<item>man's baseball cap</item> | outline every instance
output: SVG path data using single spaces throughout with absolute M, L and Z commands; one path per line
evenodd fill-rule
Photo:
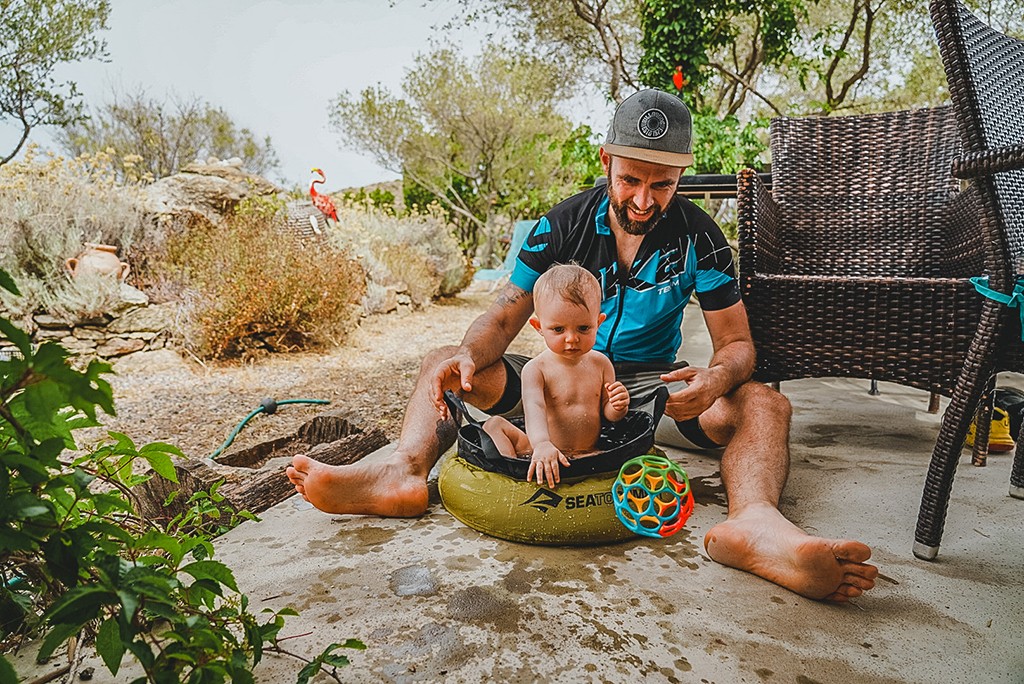
M 615 111 L 603 149 L 610 155 L 649 162 L 674 167 L 687 167 L 693 165 L 692 144 L 692 127 L 690 111 L 680 98 L 659 90 L 647 89 L 635 93 L 620 103 Z

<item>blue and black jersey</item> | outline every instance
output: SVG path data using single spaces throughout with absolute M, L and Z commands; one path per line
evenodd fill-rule
M 598 332 L 595 348 L 615 362 L 673 363 L 682 341 L 681 325 L 684 309 L 694 290 L 703 310 L 720 310 L 740 302 L 731 250 L 721 230 L 712 218 L 687 199 L 676 197 L 654 229 L 645 236 L 628 274 L 619 272 L 615 239 L 608 225 L 609 200 L 606 186 L 599 186 L 563 201 L 542 217 L 523 243 L 510 282 L 530 293 L 539 275 L 553 264 L 575 262 L 592 272 L 603 287 L 602 311 L 608 316 Z

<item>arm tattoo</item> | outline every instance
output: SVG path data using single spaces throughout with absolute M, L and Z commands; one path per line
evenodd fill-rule
M 508 284 L 500 293 L 496 301 L 499 306 L 503 308 L 511 306 L 531 295 L 530 293 L 512 284 Z

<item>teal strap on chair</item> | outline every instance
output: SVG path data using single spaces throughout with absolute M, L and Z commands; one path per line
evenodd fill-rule
M 1024 277 L 1018 277 L 1015 283 L 1013 290 L 1009 295 L 992 289 L 988 287 L 989 278 L 985 276 L 982 277 L 971 277 L 970 281 L 979 293 L 988 298 L 1006 305 L 1011 308 L 1017 308 L 1019 312 L 1021 324 L 1021 336 L 1023 342 L 1024 340 Z

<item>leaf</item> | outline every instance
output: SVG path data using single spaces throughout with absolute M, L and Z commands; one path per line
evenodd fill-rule
M 21 294 L 14 280 L 9 273 L 2 269 L 0 269 L 0 287 L 15 295 L 20 295 Z
M 112 603 L 116 602 L 116 596 L 105 588 L 92 586 L 81 586 L 73 589 L 68 592 L 52 606 L 46 618 L 51 624 L 60 623 L 70 623 L 81 625 L 97 616 L 100 607 L 107 603 Z
M 181 568 L 181 571 L 193 576 L 195 579 L 210 579 L 226 586 L 235 592 L 239 592 L 235 579 L 231 570 L 225 565 L 219 561 L 207 560 L 201 560 L 189 564 Z
M 2 656 L 0 656 L 0 684 L 18 684 L 19 678 L 10 663 Z M 1 270 L 0 273 L 4 273 Z
M 121 639 L 120 631 L 117 619 L 109 618 L 101 624 L 95 639 L 95 646 L 112 675 L 116 675 L 122 661 L 126 648 Z
M 175 483 L 178 483 L 178 477 L 169 455 L 165 453 L 153 451 L 147 452 L 144 451 L 139 453 L 159 475 L 165 479 Z
M 36 656 L 37 662 L 43 662 L 50 657 L 57 648 L 68 639 L 77 634 L 81 629 L 83 623 L 79 624 L 55 624 L 43 640 L 42 644 L 39 651 Z

